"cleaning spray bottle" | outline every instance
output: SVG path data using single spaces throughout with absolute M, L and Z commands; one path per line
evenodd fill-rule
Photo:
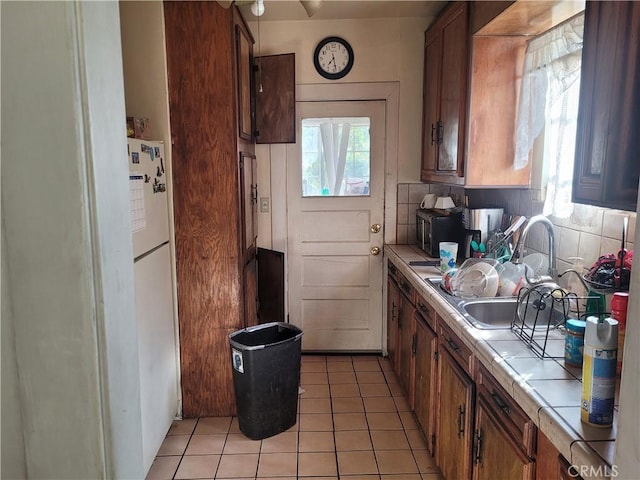
M 618 340 L 618 321 L 608 317 L 602 320 L 598 317 L 590 316 L 586 321 L 583 356 L 583 368 L 581 410 L 581 421 L 593 427 L 610 427 L 613 422 L 616 376 L 616 371 Z

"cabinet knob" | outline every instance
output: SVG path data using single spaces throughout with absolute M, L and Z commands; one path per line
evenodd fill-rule
M 376 246 L 375 246 L 370 249 L 370 254 L 374 256 L 375 256 L 379 255 L 380 251 L 380 248 Z
M 372 224 L 370 228 L 371 233 L 379 233 L 381 230 L 381 225 L 379 224 Z

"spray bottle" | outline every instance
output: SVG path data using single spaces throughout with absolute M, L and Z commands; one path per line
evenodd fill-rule
M 581 421 L 593 427 L 608 427 L 612 425 L 613 419 L 616 379 L 616 371 L 618 340 L 618 322 L 608 317 L 601 321 L 599 317 L 589 316 L 586 321 L 583 356 L 583 370 L 581 408 Z

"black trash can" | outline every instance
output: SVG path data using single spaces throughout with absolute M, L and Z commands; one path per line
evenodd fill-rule
M 298 328 L 287 323 L 273 322 L 243 329 L 230 334 L 231 357 L 233 369 L 233 376 L 239 427 L 242 433 L 251 439 L 258 440 L 278 434 L 292 427 L 296 422 L 301 353 L 301 339 L 303 332 Z

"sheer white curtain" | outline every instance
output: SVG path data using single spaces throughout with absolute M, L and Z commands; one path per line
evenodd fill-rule
M 329 195 L 340 195 L 340 193 L 344 177 L 347 150 L 351 125 L 349 122 L 340 123 L 328 122 L 322 122 L 320 126 L 321 139 L 323 148 L 323 160 L 326 166 L 326 170 L 328 178 Z
M 575 136 L 581 67 L 584 15 L 580 14 L 555 28 L 530 41 L 526 51 L 516 129 L 514 169 L 522 169 L 528 164 L 531 151 L 535 141 L 544 129 L 544 157 L 547 189 L 544 212 L 562 218 L 568 217 L 571 213 L 571 180 L 575 148 Z

